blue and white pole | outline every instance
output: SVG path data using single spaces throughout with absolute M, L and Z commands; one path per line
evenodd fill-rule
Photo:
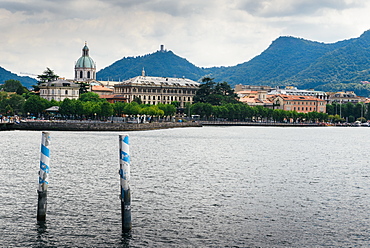
M 50 155 L 50 151 L 48 147 L 50 143 L 50 136 L 49 132 L 42 132 L 41 150 L 40 163 L 39 177 L 38 194 L 38 202 L 37 217 L 37 221 L 42 221 L 43 223 L 46 219 L 47 196 L 48 180 L 49 169 Z
M 122 226 L 124 232 L 131 230 L 132 225 L 131 222 L 131 198 L 129 181 L 130 179 L 130 166 L 129 143 L 129 135 L 119 135 L 120 160 L 120 168 L 119 172 L 120 176 L 121 196 L 121 204 Z

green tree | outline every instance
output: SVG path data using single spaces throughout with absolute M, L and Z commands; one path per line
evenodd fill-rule
M 84 114 L 84 109 L 83 102 L 79 100 L 73 99 L 72 98 L 72 102 L 74 102 L 75 115 L 81 118 Z
M 101 110 L 100 115 L 104 117 L 108 117 L 113 115 L 114 111 L 112 104 L 106 101 L 104 103 L 103 101 L 100 105 Z
M 137 97 L 136 96 L 133 100 L 133 102 L 135 102 L 139 104 L 139 105 L 143 103 L 142 102 L 141 98 Z
M 175 106 L 176 108 L 180 108 L 180 102 L 176 101 L 172 101 L 171 104 Z
M 65 98 L 61 103 L 60 105 L 59 112 L 60 114 L 65 116 L 70 117 L 75 114 L 74 102 L 70 99 L 69 98 Z
M 200 115 L 201 118 L 205 117 L 207 118 L 211 116 L 213 109 L 212 105 L 209 103 L 205 103 L 200 102 L 193 104 L 191 108 L 191 113 L 194 114 Z
M 97 93 L 89 92 L 85 93 L 84 93 L 80 95 L 79 100 L 85 102 L 89 101 L 92 102 L 97 102 L 106 101 L 106 99 L 101 99 Z
M 37 76 L 39 84 L 41 83 L 50 82 L 57 80 L 60 77 L 54 73 L 54 71 L 47 67 L 45 71 L 41 74 Z
M 20 95 L 26 94 L 30 91 L 25 87 L 23 86 L 19 86 L 16 91 L 17 94 Z
M 220 105 L 226 103 L 238 103 L 237 99 L 237 95 L 234 92 L 230 85 L 226 82 L 221 83 L 217 83 L 213 81 L 213 78 L 205 77 L 202 79 L 202 83 L 197 91 L 195 96 L 194 97 L 194 103 L 208 103 L 212 105 Z
M 40 116 L 45 109 L 47 108 L 48 102 L 47 100 L 35 95 L 33 95 L 26 100 L 24 104 L 24 111 L 29 113 L 35 116 Z
M 13 113 L 17 115 L 18 115 L 22 112 L 25 101 L 25 99 L 21 96 L 16 94 L 12 94 L 8 100 L 6 101 L 9 106 L 13 109 Z
M 137 115 L 139 114 L 141 109 L 140 105 L 136 102 L 132 102 L 128 104 L 125 107 L 124 112 L 128 115 Z
M 162 104 L 160 103 L 157 105 L 159 109 L 163 110 L 164 114 L 164 116 L 173 116 L 176 112 L 176 107 L 174 105 L 170 104 Z
M 128 104 L 124 102 L 116 102 L 116 104 L 115 102 L 113 106 L 114 112 L 114 114 L 117 116 L 122 116 L 124 113 L 125 106 Z
M 16 92 L 19 87 L 23 87 L 20 81 L 11 79 L 10 80 L 6 80 L 3 86 L 4 91 L 7 92 Z

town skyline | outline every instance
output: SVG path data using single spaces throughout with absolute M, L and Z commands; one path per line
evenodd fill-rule
M 0 11 L 2 19 L 0 29 L 3 35 L 0 48 L 1 67 L 19 75 L 23 72 L 34 74 L 41 74 L 45 67 L 49 67 L 62 77 L 72 78 L 74 64 L 81 54 L 81 50 L 86 40 L 91 52 L 90 56 L 96 61 L 98 71 L 124 57 L 139 56 L 155 52 L 161 44 L 181 57 L 185 58 L 198 67 L 231 66 L 248 61 L 262 52 L 279 36 L 290 36 L 327 43 L 333 43 L 337 41 L 357 37 L 368 29 L 370 4 L 359 1 L 335 1 L 327 0 L 318 2 L 305 0 L 297 1 L 285 0 L 245 1 L 186 1 L 173 2 L 161 0 L 156 2 L 146 1 L 131 2 L 123 1 L 64 1 L 63 3 L 45 0 L 34 0 L 26 2 L 16 1 L 0 1 Z

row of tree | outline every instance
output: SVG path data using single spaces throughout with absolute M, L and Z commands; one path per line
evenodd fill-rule
M 24 94 L 23 96 L 16 94 L 9 95 L 5 92 L 0 92 L 0 114 L 5 115 L 15 115 L 41 117 L 48 117 L 52 114 L 44 110 L 57 105 L 59 109 L 58 113 L 53 113 L 53 114 L 63 118 L 76 119 L 91 118 L 98 119 L 106 119 L 111 116 L 136 115 L 163 116 L 171 116 L 175 115 L 176 111 L 175 105 L 171 104 L 146 105 L 135 102 L 129 103 L 122 102 L 110 103 L 104 99 L 99 98 L 98 94 L 90 92 L 82 94 L 79 99 L 65 99 L 62 101 L 58 102 L 54 100 L 49 101 L 36 95 L 32 95 L 28 97 Z
M 209 120 L 218 120 L 241 121 L 258 121 L 267 122 L 271 121 L 278 122 L 285 122 L 289 121 L 298 122 L 322 122 L 328 120 L 328 114 L 324 113 L 315 112 L 303 113 L 299 113 L 296 111 L 287 111 L 279 109 L 274 109 L 266 108 L 262 106 L 251 107 L 245 104 L 241 103 L 230 103 L 219 105 L 214 106 L 208 103 L 196 103 L 191 106 L 191 113 L 198 115 L 202 118 Z
M 331 120 L 333 120 L 333 122 L 353 122 L 356 120 L 362 121 L 363 122 L 367 120 L 370 120 L 370 104 L 358 103 L 354 104 L 350 102 L 343 104 L 335 103 L 326 105 L 326 112 L 328 113 L 330 121 Z
M 216 119 L 260 121 L 272 121 L 281 122 L 289 120 L 297 121 L 325 121 L 342 122 L 346 121 L 351 122 L 361 119 L 363 121 L 370 119 L 370 105 L 361 103 L 353 104 L 354 103 L 339 104 L 335 103 L 327 105 L 327 113 L 320 113 L 316 112 L 306 113 L 299 113 L 295 111 L 286 111 L 278 109 L 273 109 L 265 108 L 261 106 L 253 107 L 240 103 L 237 99 L 237 95 L 227 82 L 217 83 L 211 78 L 202 78 L 202 83 L 194 98 L 195 103 L 186 105 L 185 113 L 193 115 L 198 115 L 202 118 L 209 119 Z M 99 95 L 91 92 L 81 94 L 78 100 L 66 99 L 60 102 L 53 100 L 49 101 L 33 94 L 23 87 L 19 81 L 13 80 L 8 80 L 1 86 L 5 92 L 0 92 L 0 114 L 5 115 L 21 115 L 46 116 L 49 114 L 44 110 L 52 106 L 59 106 L 59 115 L 66 118 L 100 118 L 105 119 L 110 116 L 135 115 L 164 116 L 174 116 L 179 106 L 178 101 L 171 104 L 145 105 L 139 101 L 130 103 L 119 102 L 112 104 L 103 99 L 99 98 Z M 43 73 L 49 76 L 45 80 L 52 80 L 48 78 L 54 75 L 50 69 Z M 8 96 L 6 92 L 17 92 Z

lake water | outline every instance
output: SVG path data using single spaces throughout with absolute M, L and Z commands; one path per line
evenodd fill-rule
M 368 144 L 370 135 L 370 129 L 361 127 L 316 127 L 312 128 L 248 127 L 204 127 L 132 132 L 127 132 L 130 136 L 132 208 L 132 232 L 122 235 L 119 174 L 118 135 L 126 132 L 50 132 L 51 136 L 47 220 L 45 225 L 38 225 L 36 221 L 38 175 L 40 154 L 41 132 L 27 131 L 0 132 L 1 147 L 0 152 L 0 242 L 2 247 L 324 247 L 370 247 L 370 172 Z

